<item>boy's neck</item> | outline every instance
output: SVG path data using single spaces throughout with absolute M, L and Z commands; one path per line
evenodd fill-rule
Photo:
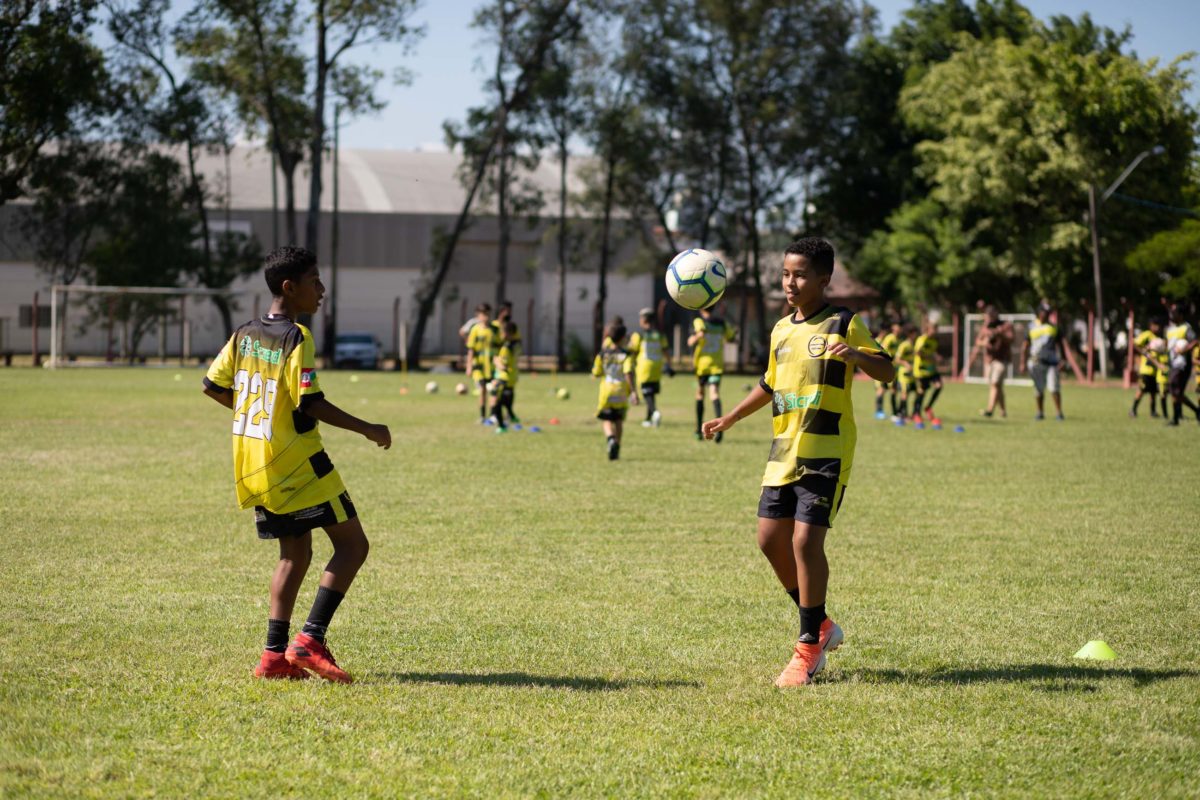
M 826 298 L 822 295 L 812 300 L 795 307 L 795 314 L 802 320 L 807 319 L 814 315 L 827 305 Z
M 290 308 L 285 297 L 273 297 L 272 303 L 267 316 L 282 316 L 291 320 L 295 320 L 295 315 Z

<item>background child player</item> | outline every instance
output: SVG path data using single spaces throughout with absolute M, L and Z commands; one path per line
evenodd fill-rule
M 618 460 L 624 422 L 630 402 L 637 405 L 638 401 L 633 374 L 633 353 L 625 346 L 626 328 L 618 317 L 606 325 L 604 341 L 601 351 L 596 356 L 593 368 L 593 375 L 602 379 L 599 389 L 597 418 L 602 420 L 609 460 Z
M 876 419 L 886 419 L 883 405 L 885 395 L 890 395 L 890 406 L 893 419 L 898 418 L 899 412 L 896 381 L 886 382 L 875 381 L 876 388 L 875 415 Z M 891 323 L 888 330 L 879 341 L 884 350 L 891 356 L 895 354 L 899 343 L 902 339 L 903 327 L 899 321 Z
M 661 414 L 656 407 L 657 397 L 661 389 L 661 378 L 665 368 L 669 375 L 673 375 L 673 370 L 666 355 L 667 349 L 666 337 L 655 327 L 655 316 L 652 308 L 642 308 L 639 313 L 640 331 L 636 331 L 630 336 L 629 351 L 635 355 L 637 388 L 646 403 L 647 415 L 642 424 L 645 427 L 658 427 L 661 422 Z
M 707 385 L 712 401 L 715 418 L 721 416 L 720 384 L 724 369 L 724 344 L 735 339 L 736 329 L 722 319 L 715 317 L 709 309 L 703 309 L 693 323 L 693 333 L 687 340 L 688 346 L 694 347 L 693 361 L 698 383 L 696 395 L 696 439 L 703 439 L 702 428 L 704 413 L 704 390 Z M 723 439 L 723 433 L 718 433 L 715 440 L 718 444 Z
M 896 348 L 893 359 L 896 370 L 895 383 L 898 387 L 899 407 L 899 414 L 894 420 L 897 425 L 903 425 L 909 412 L 909 403 L 911 398 L 914 404 L 920 402 L 914 395 L 914 380 L 913 371 L 915 356 L 915 344 L 917 336 L 917 328 L 913 325 L 908 325 L 903 328 L 903 337 Z
M 1168 385 L 1173 407 L 1173 415 L 1167 424 L 1177 426 L 1182 418 L 1182 410 L 1185 406 L 1194 413 L 1200 422 L 1200 409 L 1186 394 L 1192 367 L 1192 352 L 1200 345 L 1200 341 L 1191 325 L 1185 320 L 1182 305 L 1174 302 L 1169 308 L 1169 323 L 1165 336 L 1170 367 Z
M 1150 395 L 1150 415 L 1154 418 L 1158 418 L 1157 407 L 1159 396 L 1159 382 L 1158 353 L 1151 349 L 1151 344 L 1156 341 L 1165 346 L 1162 340 L 1162 319 L 1154 318 L 1150 320 L 1148 329 L 1144 330 L 1134 338 L 1134 347 L 1141 357 L 1138 373 L 1139 384 L 1129 412 L 1129 417 L 1136 419 L 1140 402 L 1145 395 Z
M 913 421 L 921 424 L 923 414 L 934 428 L 941 427 L 941 421 L 933 412 L 933 406 L 940 394 L 943 384 L 938 365 L 937 325 L 927 320 L 924 326 L 923 334 L 917 338 L 914 345 L 915 353 L 914 374 L 917 384 L 917 404 L 913 414 Z
M 306 668 L 331 681 L 350 683 L 353 679 L 339 667 L 323 641 L 330 621 L 366 558 L 369 545 L 349 495 L 322 444 L 318 421 L 355 432 L 386 449 L 392 441 L 386 425 L 368 423 L 343 411 L 326 400 L 316 377 L 314 340 L 307 328 L 294 322 L 296 314 L 315 313 L 324 293 L 314 254 L 301 248 L 283 247 L 270 252 L 265 261 L 265 279 L 274 299 L 269 314 L 239 327 L 212 364 L 204 381 L 204 393 L 233 411 L 233 449 L 236 492 L 241 508 L 254 508 L 259 538 L 279 540 L 280 556 L 270 585 L 270 607 L 266 646 L 254 675 L 263 678 L 306 678 Z M 335 550 L 322 575 L 315 600 L 302 630 L 288 646 L 289 625 L 297 595 L 311 559 L 311 530 L 323 527 Z
M 466 359 L 466 374 L 476 386 L 480 395 L 479 418 L 480 423 L 487 421 L 488 384 L 492 378 L 493 362 L 494 331 L 490 323 L 491 307 L 486 303 L 481 303 L 476 308 L 476 316 L 477 324 L 470 329 L 466 339 L 467 354 Z
M 872 338 L 862 319 L 846 308 L 830 306 L 823 296 L 834 269 L 834 248 L 823 239 L 807 238 L 794 241 L 785 251 L 781 284 L 793 313 L 778 322 L 772 332 L 767 370 L 759 385 L 728 415 L 706 422 L 703 433 L 710 438 L 768 404 L 772 405 L 773 441 L 764 476 L 758 511 L 758 543 L 782 584 L 799 608 L 800 634 L 791 660 L 774 683 L 781 688 L 808 684 L 825 666 L 826 654 L 839 646 L 843 637 L 840 627 L 827 617 L 825 609 L 829 570 L 824 548 L 825 537 L 840 508 L 851 472 L 856 438 L 851 391 L 856 367 L 877 381 L 890 382 L 895 372 L 890 356 Z
M 515 386 L 518 376 L 519 343 L 513 338 L 518 335 L 517 326 L 512 321 L 505 321 L 500 330 L 497 354 L 494 359 L 493 394 L 495 398 L 492 409 L 492 415 L 497 421 L 497 434 L 507 433 L 507 424 L 505 418 L 505 410 L 509 415 L 508 423 L 520 423 L 513 409 Z

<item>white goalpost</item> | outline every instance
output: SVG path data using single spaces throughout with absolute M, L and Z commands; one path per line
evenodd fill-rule
M 982 353 L 975 360 L 970 359 L 977 338 L 985 322 L 985 315 L 972 313 L 964 317 L 962 350 L 967 360 L 962 375 L 963 381 L 967 383 L 984 384 L 986 380 Z M 1001 313 L 999 318 L 1012 324 L 1014 333 L 1011 356 L 1008 366 L 1006 383 L 1021 386 L 1032 386 L 1032 380 L 1027 377 L 1016 377 L 1022 342 L 1027 338 L 1029 330 L 1036 321 L 1036 316 L 1029 313 Z
M 217 295 L 232 299 L 255 294 L 243 291 L 184 287 L 99 286 L 68 284 L 56 284 L 51 287 L 50 308 L 50 350 L 46 368 L 56 368 L 70 366 L 114 366 L 140 362 L 153 355 L 164 365 L 169 357 L 183 364 L 191 360 L 193 348 L 193 324 L 196 317 L 207 319 L 216 312 L 211 308 L 197 308 L 194 302 L 189 305 L 189 298 L 208 300 Z M 81 296 L 110 298 L 107 317 L 91 309 L 88 313 L 94 324 L 99 316 L 104 318 L 81 343 L 77 343 L 78 353 L 70 353 L 70 300 Z M 140 343 L 151 333 L 155 333 L 156 345 L 153 353 L 144 353 Z M 97 347 L 96 327 L 104 330 L 103 347 Z M 205 341 L 202 352 L 213 351 L 212 343 Z M 224 339 L 222 330 L 216 338 Z

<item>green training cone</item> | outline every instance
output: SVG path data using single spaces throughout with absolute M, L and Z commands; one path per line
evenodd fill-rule
M 1117 658 L 1116 654 L 1106 642 L 1099 640 L 1093 640 L 1088 642 L 1079 651 L 1074 654 L 1074 658 L 1098 660 L 1114 660 Z

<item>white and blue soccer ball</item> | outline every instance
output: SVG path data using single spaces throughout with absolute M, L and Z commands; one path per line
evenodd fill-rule
M 690 249 L 676 255 L 668 266 L 665 280 L 668 293 L 680 306 L 692 310 L 698 310 L 711 307 L 719 301 L 726 287 L 727 281 L 727 273 L 724 265 L 712 252 L 701 249 Z

